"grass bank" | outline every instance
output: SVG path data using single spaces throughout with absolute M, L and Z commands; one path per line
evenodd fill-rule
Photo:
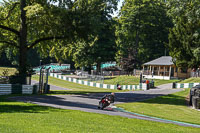
M 116 132 L 131 133 L 135 132 L 142 133 L 175 133 L 179 132 L 184 133 L 199 133 L 200 129 L 196 128 L 188 127 L 183 127 L 171 124 L 167 124 L 161 123 L 142 120 L 132 119 L 125 118 L 117 116 L 112 116 L 100 114 L 90 113 L 78 111 L 70 110 L 57 109 L 49 107 L 40 106 L 28 103 L 9 101 L 1 97 L 0 98 L 0 131 L 3 133 L 64 133 L 71 132 L 75 133 L 82 132 L 93 132 L 97 133 L 110 132 Z
M 0 67 L 0 76 L 9 76 L 14 75 L 17 71 L 17 69 L 15 68 L 4 67 Z
M 59 91 L 51 91 L 52 94 L 79 94 L 92 93 L 113 92 L 119 92 L 118 90 L 106 89 L 101 88 L 93 87 L 88 86 L 75 83 L 64 80 L 59 79 L 52 77 L 49 76 L 49 84 L 58 86 L 69 89 L 71 90 Z M 39 76 L 35 75 L 31 78 L 34 80 L 38 80 L 37 81 L 39 80 Z
M 116 76 L 114 77 L 106 77 L 108 78 L 104 80 L 104 83 L 107 84 L 112 84 L 116 85 L 114 84 L 127 85 L 138 85 L 140 81 L 140 78 L 139 77 L 131 76 Z M 163 80 L 155 79 L 153 80 L 155 85 L 156 86 L 160 85 L 174 82 L 178 82 L 180 80 Z M 150 80 L 151 82 L 151 79 Z
M 181 81 L 180 83 L 200 83 L 200 78 L 198 77 L 199 78 L 191 77 L 193 78 L 189 78 Z
M 147 100 L 140 102 L 131 103 L 119 104 L 116 106 L 124 108 L 126 110 L 133 112 L 161 118 L 172 120 L 180 121 L 185 122 L 199 124 L 200 126 L 200 111 L 195 110 L 187 106 L 186 105 L 186 100 L 185 100 L 189 93 L 189 89 L 184 89 L 183 91 L 172 94 L 165 96 L 158 97 L 153 99 Z

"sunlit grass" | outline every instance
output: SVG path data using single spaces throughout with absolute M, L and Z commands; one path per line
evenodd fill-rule
M 76 83 L 71 82 L 64 80 L 59 79 L 52 77 L 49 76 L 49 82 L 48 82 L 51 86 L 51 84 L 54 85 L 69 89 L 71 90 L 57 91 L 51 91 L 52 94 L 78 94 L 83 93 L 81 94 L 86 93 L 93 93 L 108 92 L 119 92 L 119 90 L 107 89 L 100 88 L 94 87 L 83 85 Z M 39 76 L 35 75 L 31 78 L 34 80 L 39 80 Z
M 120 104 L 116 106 L 121 107 L 132 112 L 134 112 L 147 115 L 152 116 L 173 120 L 186 122 L 200 124 L 200 111 L 195 110 L 187 106 L 186 101 L 186 97 L 187 97 L 189 93 L 189 89 L 188 89 L 183 90 L 183 91 L 172 94 L 165 96 L 158 97 L 153 99 L 147 100 L 140 102 L 130 103 Z
M 199 78 L 193 77 L 191 78 L 189 78 L 182 81 L 179 83 L 200 83 L 200 78 L 198 77 Z
M 184 133 L 198 133 L 200 130 L 197 128 L 187 127 L 183 127 L 171 124 L 161 123 L 149 121 L 135 119 L 131 119 L 118 116 L 113 116 L 100 114 L 83 112 L 79 111 L 58 109 L 26 103 L 10 101 L 4 99 L 0 97 L 0 132 L 5 133 L 67 133 L 89 132 L 102 133 L 106 132 L 127 133 L 136 133 L 134 132 L 143 133 L 175 133 L 179 132 Z
M 117 76 L 113 77 L 106 77 L 108 78 L 104 80 L 104 83 L 107 84 L 112 84 L 117 85 L 115 84 L 126 85 L 138 85 L 140 81 L 140 78 L 135 76 Z M 155 86 L 161 85 L 164 84 L 171 83 L 179 81 L 180 80 L 163 80 L 155 79 L 153 80 L 154 82 Z M 149 80 L 152 81 L 151 79 L 147 79 Z M 146 79 L 142 79 L 145 80 L 146 80 Z
M 17 69 L 15 68 L 4 67 L 0 67 L 0 76 L 9 76 L 14 75 L 17 71 Z

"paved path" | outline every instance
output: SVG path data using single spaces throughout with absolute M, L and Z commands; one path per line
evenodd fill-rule
M 172 83 L 167 83 L 169 84 L 165 84 L 158 86 L 157 85 L 157 89 L 172 89 Z
M 43 95 L 37 96 L 30 96 L 16 97 L 12 97 L 13 100 L 28 102 L 45 106 L 50 106 L 52 107 L 65 109 L 78 110 L 88 112 L 98 113 L 103 114 L 120 116 L 124 117 L 148 120 L 166 123 L 171 123 L 183 126 L 187 126 L 198 127 L 200 128 L 200 125 L 191 125 L 187 123 L 183 123 L 166 120 L 161 119 L 157 118 L 153 118 L 148 116 L 142 116 L 138 114 L 127 112 L 123 109 L 115 108 L 112 106 L 104 110 L 100 110 L 96 107 L 98 107 L 98 103 L 100 99 L 105 93 L 94 93 L 90 94 L 72 95 L 53 95 L 47 96 Z M 116 98 L 115 100 L 115 104 L 127 102 L 134 102 L 152 98 L 159 96 L 165 95 L 177 92 L 183 90 L 181 89 L 167 89 L 163 87 L 165 89 L 163 89 L 159 87 L 157 88 L 145 91 L 131 91 L 119 93 L 115 93 Z M 64 90 L 68 88 L 62 88 L 55 86 L 51 86 L 51 90 L 57 90 L 59 89 Z M 163 86 L 167 86 L 169 85 L 165 85 Z

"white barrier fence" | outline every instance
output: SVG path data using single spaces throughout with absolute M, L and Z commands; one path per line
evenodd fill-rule
M 0 95 L 16 94 L 33 94 L 34 89 L 33 85 L 19 85 L 5 84 L 0 84 Z
M 71 82 L 72 82 L 76 83 L 90 86 L 95 87 L 109 89 L 117 89 L 117 85 L 105 84 L 99 83 L 88 81 L 81 80 L 74 78 L 72 78 L 58 74 L 50 73 L 50 76 L 56 78 L 64 80 Z M 147 90 L 147 88 L 148 88 L 146 83 L 142 83 L 138 85 L 122 85 L 121 88 L 123 90 Z
M 2 95 L 11 94 L 12 92 L 12 85 L 10 84 L 0 84 L 0 95 Z

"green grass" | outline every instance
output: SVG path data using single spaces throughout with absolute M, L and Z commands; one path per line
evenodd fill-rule
M 193 78 L 189 78 L 182 81 L 179 83 L 200 83 L 200 78 L 191 77 Z
M 109 76 L 107 80 L 106 78 L 104 81 L 105 84 L 112 84 L 117 85 L 115 84 L 126 85 L 138 85 L 140 81 L 140 78 L 139 77 L 131 76 L 118 76 L 114 77 L 111 77 L 109 80 Z M 180 80 L 164 80 L 154 79 L 154 82 L 155 86 L 156 86 L 169 83 L 176 82 Z M 151 82 L 151 79 L 150 80 Z
M 141 80 L 137 77 L 133 76 L 116 76 L 114 77 L 108 78 L 104 80 L 104 83 L 106 84 L 110 84 L 117 85 L 115 84 L 126 85 L 138 85 L 139 84 L 139 80 Z
M 200 126 L 200 111 L 195 110 L 190 108 L 186 105 L 186 100 L 185 100 L 189 93 L 189 89 L 184 89 L 186 90 L 177 93 L 159 97 L 153 99 L 147 100 L 140 102 L 130 103 L 120 104 L 116 106 L 121 107 L 129 111 L 156 117 L 173 120 L 185 122 L 199 124 Z
M 78 94 L 82 93 L 80 94 L 91 93 L 95 93 L 110 92 L 119 92 L 119 90 L 106 89 L 94 87 L 90 87 L 90 86 L 83 85 L 76 83 L 71 82 L 64 80 L 59 79 L 52 77 L 49 76 L 49 84 L 50 84 L 66 88 L 70 89 L 72 90 L 58 91 L 51 91 L 52 94 Z M 39 77 L 35 75 L 31 78 L 34 80 L 40 80 L 38 79 Z
M 118 116 L 113 116 L 100 114 L 83 112 L 79 111 L 58 109 L 52 108 L 50 107 L 40 106 L 28 103 L 9 101 L 5 99 L 0 96 L 0 132 L 3 133 L 71 133 L 86 132 L 84 133 L 93 132 L 97 132 L 102 133 L 106 132 L 127 133 L 179 133 L 177 132 L 186 133 L 199 133 L 200 129 L 196 128 L 188 127 L 183 127 L 171 124 L 167 124 L 161 123 L 142 120 L 132 119 L 122 117 Z
M 159 86 L 159 85 L 171 83 L 175 82 L 179 82 L 181 80 L 176 79 L 170 80 L 164 80 L 154 79 L 154 82 L 155 86 Z
M 17 69 L 15 68 L 4 67 L 0 67 L 0 76 L 9 76 L 14 75 L 17 71 Z M 6 75 L 4 75 L 4 73 L 5 71 L 6 73 Z M 6 71 L 7 71 L 8 72 L 6 72 Z

